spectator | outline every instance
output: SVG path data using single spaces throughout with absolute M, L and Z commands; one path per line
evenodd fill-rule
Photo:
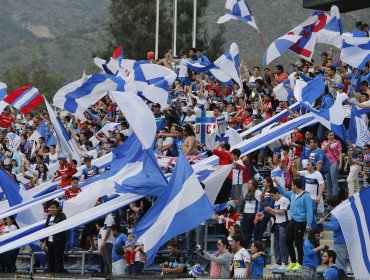
M 85 168 L 82 170 L 80 180 L 81 182 L 95 175 L 98 175 L 99 173 L 99 167 L 95 165 L 92 165 L 90 157 L 85 157 L 84 160 Z
M 346 273 L 340 268 L 336 265 L 336 252 L 332 250 L 327 250 L 323 252 L 322 257 L 322 264 L 327 265 L 328 269 L 325 270 L 324 275 L 325 280 L 336 280 L 347 279 Z
M 224 214 L 222 215 L 214 215 L 215 219 L 218 219 L 219 223 L 223 223 L 225 227 L 225 230 L 228 232 L 231 226 L 232 226 L 235 224 L 239 224 L 239 215 L 236 209 L 237 206 L 236 201 L 232 200 L 231 200 L 227 202 L 226 210 Z
M 161 269 L 163 273 L 180 276 L 181 275 L 185 275 L 187 271 L 186 262 L 186 257 L 180 252 L 179 247 L 177 242 L 172 240 L 167 243 L 167 250 L 170 255 L 165 263 L 160 264 Z
M 351 196 L 357 192 L 360 188 L 359 183 L 358 176 L 361 170 L 361 165 L 358 164 L 353 161 L 355 160 L 359 160 L 359 156 L 363 155 L 362 154 L 362 150 L 360 146 L 355 146 L 351 143 L 349 141 L 349 146 L 348 155 L 344 168 L 344 172 L 348 172 L 348 165 L 349 167 L 349 173 L 346 180 L 348 185 L 348 196 Z
M 275 262 L 271 269 L 287 270 L 286 269 L 289 262 L 288 259 L 289 258 L 288 249 L 286 245 L 286 241 L 287 227 L 290 219 L 288 211 L 290 208 L 290 204 L 289 200 L 285 197 L 281 195 L 277 188 L 274 187 L 269 190 L 274 203 L 274 208 L 268 207 L 270 206 L 265 207 L 265 211 L 275 216 L 274 231 L 274 246 Z
M 363 166 L 363 171 L 367 173 L 369 173 L 370 171 L 370 146 L 369 144 L 365 144 L 362 149 L 363 153 L 363 161 L 361 162 L 360 163 L 359 159 L 353 159 L 353 163 Z M 368 187 L 369 185 L 369 184 L 365 179 L 363 182 L 363 188 Z
M 239 235 L 235 235 L 232 237 L 231 248 L 234 254 L 232 264 L 232 278 L 249 278 L 250 274 L 250 266 L 251 260 L 250 255 L 246 249 L 242 246 L 242 237 Z
M 125 245 L 126 240 L 127 242 L 127 236 L 123 233 L 120 225 L 119 224 L 116 224 L 112 225 L 111 230 L 112 234 L 115 239 L 114 244 L 112 251 L 112 272 L 113 276 L 121 276 L 125 274 L 125 264 L 123 259 L 123 255 L 124 251 L 123 248 Z
M 252 255 L 251 254 L 251 259 L 250 278 L 253 279 L 262 279 L 263 277 L 263 271 L 266 261 L 266 254 L 264 251 L 264 247 L 262 242 L 258 241 L 254 241 L 251 246 L 250 250 Z
M 326 135 L 327 135 L 327 139 L 322 143 L 322 147 L 321 149 L 325 152 L 328 157 L 330 165 L 329 171 L 326 175 L 327 185 L 326 193 L 328 197 L 333 196 L 337 196 L 339 191 L 338 182 L 338 174 L 342 167 L 342 147 L 340 141 L 336 140 L 333 132 L 329 130 Z
M 219 278 L 224 279 L 229 278 L 230 274 L 230 266 L 232 258 L 228 250 L 229 245 L 227 240 L 228 239 L 224 238 L 217 241 L 217 250 L 215 253 L 211 254 L 207 252 L 200 248 L 198 249 L 198 253 L 202 258 L 211 262 L 210 267 L 210 274 L 209 274 L 211 278 Z
M 235 224 L 229 227 L 228 232 L 227 241 L 228 239 L 229 244 L 231 244 L 232 236 L 237 235 L 239 235 L 243 237 L 242 234 L 242 233 L 241 229 L 240 224 L 236 224 L 235 222 Z M 244 244 L 244 240 L 242 240 L 243 245 Z
M 184 136 L 185 134 L 185 139 L 182 150 L 183 151 L 185 155 L 198 155 L 199 153 L 197 146 L 196 140 L 195 133 L 191 125 L 187 124 L 185 124 L 183 128 Z
M 19 248 L 13 250 L 5 252 L 6 253 L 2 254 L 2 259 L 4 263 L 5 271 L 5 272 L 10 273 L 15 273 L 17 269 L 16 264 L 17 257 L 19 253 Z M 6 218 L 6 225 L 3 230 L 3 234 L 7 234 L 17 230 L 19 229 L 19 227 L 14 217 L 10 216 Z
M 78 187 L 79 179 L 76 177 L 72 177 L 71 182 L 71 187 L 66 189 L 65 192 L 65 199 L 68 200 L 77 196 L 82 190 Z
M 112 251 L 114 242 L 114 238 L 111 229 L 113 224 L 115 224 L 114 218 L 113 218 L 112 214 L 108 214 L 105 219 L 103 227 L 103 231 L 98 233 L 103 235 L 102 236 L 102 241 L 101 241 L 98 253 L 103 256 L 103 260 L 104 264 L 105 272 L 106 277 L 110 277 L 112 274 Z
M 48 256 L 47 261 L 48 259 L 48 273 L 65 273 L 63 260 L 64 256 L 64 252 L 66 241 L 66 232 L 61 232 L 48 237 L 48 238 L 41 241 L 41 247 L 47 248 Z M 65 214 L 60 211 L 60 207 L 58 201 L 53 201 L 49 203 L 48 212 L 48 217 L 46 221 L 45 227 L 49 227 L 66 220 Z
M 234 161 L 234 167 L 232 171 L 233 173 L 232 183 L 231 194 L 231 199 L 241 201 L 243 197 L 243 185 L 247 183 L 248 181 L 248 172 L 246 167 L 243 162 L 240 158 L 242 152 L 238 149 L 234 149 L 231 151 Z
M 282 195 L 290 200 L 291 218 L 288 224 L 287 228 L 286 239 L 286 243 L 288 250 L 291 262 L 287 268 L 288 271 L 292 270 L 295 271 L 302 269 L 303 257 L 303 237 L 306 230 L 310 230 L 313 221 L 313 217 L 312 202 L 309 193 L 304 191 L 300 179 L 294 178 L 292 184 L 292 191 L 286 191 L 279 183 L 276 178 L 274 181 L 278 190 Z M 296 248 L 298 254 L 298 258 L 297 260 L 294 244 Z
M 141 273 L 144 267 L 146 256 L 144 252 L 144 248 L 142 244 L 131 234 L 129 234 L 128 238 L 131 238 L 131 241 L 127 240 L 125 244 L 125 255 L 127 267 L 128 274 L 135 275 L 137 275 Z M 129 258 L 129 263 L 128 261 Z
M 276 85 L 281 83 L 286 79 L 288 78 L 288 74 L 284 72 L 283 66 L 281 65 L 276 65 L 274 69 L 274 82 Z
M 58 157 L 59 164 L 59 168 L 58 173 L 61 178 L 61 182 L 59 186 L 62 188 L 64 188 L 71 183 L 72 177 L 77 171 L 77 170 L 72 164 L 68 163 L 67 164 L 67 160 L 66 156 L 62 155 Z

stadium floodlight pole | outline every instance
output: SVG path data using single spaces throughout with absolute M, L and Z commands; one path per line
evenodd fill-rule
M 176 52 L 177 44 L 176 46 L 177 34 L 177 0 L 174 0 L 173 5 L 173 46 L 172 53 L 175 58 L 177 55 L 177 50 Z
M 159 36 L 159 5 L 160 0 L 156 0 L 156 17 L 155 34 L 155 60 L 159 59 L 158 58 L 158 52 Z
M 192 47 L 195 48 L 196 46 L 196 22 L 197 6 L 197 0 L 193 0 L 193 36 Z

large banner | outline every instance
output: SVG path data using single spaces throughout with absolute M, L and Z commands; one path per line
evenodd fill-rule
M 196 139 L 199 143 L 204 144 L 206 145 L 207 149 L 212 149 L 214 148 L 215 138 L 215 134 L 216 126 L 215 122 L 214 113 L 213 111 L 202 111 L 197 114 L 196 122 L 195 127 Z

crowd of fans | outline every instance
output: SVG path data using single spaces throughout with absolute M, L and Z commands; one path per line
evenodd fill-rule
M 332 49 L 321 54 L 321 62 L 301 60 L 284 69 L 283 65 L 262 69 L 256 66 L 249 70 L 245 62 L 241 60 L 239 69 L 244 87 L 240 93 L 237 83 L 231 88 L 223 85 L 208 73 L 194 73 L 186 65 L 189 60 L 204 62 L 209 61 L 202 49 L 192 49 L 188 52 L 181 52 L 180 59 L 173 58 L 170 51 L 165 51 L 165 58 L 155 61 L 153 52 L 148 53 L 148 62 L 160 64 L 178 72 L 178 78 L 169 90 L 168 108 L 163 108 L 158 104 L 149 103 L 157 122 L 157 136 L 155 153 L 162 156 L 177 157 L 180 151 L 189 156 L 207 157 L 213 154 L 220 158 L 219 165 L 234 164 L 233 169 L 226 179 L 216 200 L 218 204 L 227 202 L 226 209 L 212 217 L 224 226 L 225 237 L 218 240 L 216 253 L 204 251 L 204 224 L 186 234 L 188 252 L 181 251 L 177 240 L 170 241 L 167 245 L 169 259 L 159 267 L 166 274 L 199 273 L 199 265 L 192 270 L 188 266 L 203 259 L 210 262 L 209 273 L 212 278 L 247 277 L 262 278 L 265 266 L 270 255 L 274 256 L 271 268 L 290 271 L 302 271 L 303 279 L 315 279 L 319 263 L 328 265 L 325 275 L 326 279 L 337 279 L 347 272 L 347 247 L 337 219 L 329 212 L 342 201 L 370 184 L 370 145 L 357 146 L 353 143 L 345 143 L 321 124 L 292 131 L 291 135 L 248 155 L 241 156 L 240 149 L 231 149 L 227 139 L 220 139 L 211 150 L 203 143 L 197 142 L 195 128 L 196 118 L 204 111 L 212 111 L 215 119 L 225 121 L 229 130 L 233 129 L 240 133 L 288 108 L 290 114 L 279 121 L 276 126 L 305 113 L 300 110 L 292 112 L 288 107 L 288 102 L 276 100 L 273 88 L 288 78 L 290 73 L 295 72 L 295 79 L 310 79 L 322 73 L 325 80 L 325 91 L 319 99 L 315 101 L 314 107 L 324 109 L 333 105 L 338 95 L 347 96 L 344 106 L 347 113 L 344 125 L 348 128 L 351 106 L 368 107 L 370 92 L 369 86 L 370 80 L 369 61 L 363 69 L 353 69 L 335 57 Z M 67 112 L 58 109 L 58 115 L 81 151 L 81 157 L 85 166 L 80 176 L 76 177 L 78 163 L 68 155 L 61 154 L 59 143 L 49 144 L 54 131 L 46 110 L 38 115 L 26 115 L 7 107 L 0 116 L 0 166 L 25 189 L 32 189 L 48 182 L 58 181 L 58 188 L 65 188 L 64 195 L 44 205 L 45 209 L 46 226 L 51 226 L 66 219 L 62 211 L 63 201 L 77 197 L 81 191 L 80 182 L 106 171 L 91 164 L 93 160 L 105 155 L 124 142 L 132 132 L 128 124 L 114 102 L 107 95 L 88 109 L 85 123 Z M 47 250 L 47 271 L 51 273 L 65 273 L 63 262 L 64 252 L 83 250 L 97 251 L 101 258 L 101 271 L 107 275 L 118 274 L 140 274 L 144 268 L 145 256 L 143 245 L 131 232 L 151 205 L 152 198 L 146 197 L 99 220 L 89 223 L 80 230 L 74 229 L 56 234 L 40 241 L 40 245 Z M 15 272 L 18 249 L 0 255 L 0 271 Z M 0 236 L 20 228 L 12 216 L 0 221 Z M 334 246 L 331 250 L 320 243 L 322 229 L 332 230 Z M 21 137 L 21 143 L 16 150 L 9 148 L 8 133 L 15 133 Z M 42 121 L 46 124 L 46 137 L 29 140 Z M 267 251 L 269 239 L 264 238 L 273 233 L 273 250 Z M 356 27 L 368 32 L 367 24 L 357 23 Z M 107 131 L 101 129 L 109 123 L 119 123 Z M 362 117 L 368 126 L 368 117 L 365 113 Z M 339 177 L 345 178 L 345 184 L 339 184 Z M 58 166 L 56 172 L 50 171 L 54 165 Z M 171 172 L 170 168 L 165 168 L 164 172 Z

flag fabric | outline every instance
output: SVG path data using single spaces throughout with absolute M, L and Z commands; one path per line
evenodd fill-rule
M 352 33 L 344 33 L 342 37 L 343 37 L 343 44 L 340 55 L 340 59 L 344 62 L 356 68 L 363 68 L 370 59 L 370 39 L 365 32 L 361 31 L 356 31 Z
M 238 132 L 234 129 L 230 127 L 228 127 L 225 132 L 225 133 L 220 134 L 218 130 L 216 133 L 215 140 L 215 144 L 212 146 L 214 147 L 220 142 L 225 142 L 230 144 L 230 146 L 233 146 L 238 144 L 242 142 L 243 140 L 243 139 Z
M 123 53 L 123 49 L 122 46 L 118 46 L 118 47 L 114 49 L 112 58 L 117 60 L 119 63 L 120 65 L 121 63 L 121 62 L 124 57 Z
M 78 161 L 76 162 L 81 162 L 80 152 L 78 148 L 61 121 L 54 110 L 49 103 L 45 97 L 45 102 L 51 123 L 53 126 L 59 145 L 60 145 L 62 154 L 67 155 L 65 156 L 72 155 L 72 159 L 74 159 Z
M 290 81 L 288 78 L 281 83 L 276 86 L 273 90 L 273 91 L 275 98 L 276 99 L 280 101 L 285 101 L 289 104 L 291 103 L 291 99 L 293 95 L 293 92 L 291 88 L 290 87 Z
M 323 125 L 330 130 L 334 132 L 334 134 L 341 138 L 343 141 L 347 142 L 346 130 L 343 124 L 344 119 L 345 115 L 344 109 L 342 104 L 344 100 L 338 96 L 335 101 L 333 105 L 329 108 L 317 110 L 313 108 L 311 104 L 307 102 L 301 102 L 302 105 L 314 115 L 318 122 L 319 122 Z
M 39 142 L 39 138 L 42 137 L 45 139 L 46 146 L 50 147 L 50 145 L 56 145 L 57 143 L 56 139 L 52 133 L 48 131 L 48 127 L 44 120 L 42 121 L 35 131 L 33 133 L 28 139 L 28 141 L 32 141 L 32 140 L 37 143 Z
M 318 32 L 324 29 L 330 16 L 322 12 L 314 12 L 312 16 L 311 16 L 302 23 L 290 31 L 286 34 L 276 40 L 267 48 L 263 57 L 263 64 L 266 65 L 270 63 L 275 59 L 283 54 L 288 50 L 293 52 L 303 58 L 309 61 L 311 60 L 318 36 Z
M 17 109 L 25 114 L 27 114 L 32 110 L 37 107 L 42 103 L 43 99 L 42 95 L 40 94 L 38 89 L 34 87 L 31 83 L 30 85 L 24 86 L 13 91 L 8 94 L 3 100 L 3 101 Z
M 338 220 L 345 239 L 348 252 L 353 273 L 356 279 L 360 279 L 367 275 L 370 275 L 370 238 L 369 234 L 370 230 L 370 188 L 364 188 L 362 191 L 358 192 L 343 202 L 331 212 Z
M 53 105 L 57 107 L 65 110 L 73 114 L 83 121 L 86 120 L 84 113 L 88 108 L 89 106 L 93 104 L 104 96 L 110 91 L 116 90 L 120 91 L 124 91 L 125 82 L 122 78 L 104 74 L 94 74 L 89 76 L 85 76 L 80 79 L 65 86 L 58 90 L 53 99 Z
M 217 24 L 221 24 L 230 20 L 239 20 L 247 23 L 254 28 L 259 32 L 255 19 L 252 14 L 247 4 L 247 0 L 227 0 L 225 4 L 225 9 L 230 10 L 230 13 L 228 13 L 218 19 Z
M 173 169 L 175 168 L 178 157 L 172 157 L 155 154 L 155 157 L 157 161 L 160 168 L 165 169 Z M 204 157 L 196 156 L 187 156 L 188 163 L 192 165 L 204 159 Z
M 307 82 L 303 80 L 298 80 L 296 81 L 296 85 L 294 89 L 294 95 L 295 99 L 299 102 L 307 102 L 311 104 L 323 94 L 325 90 L 325 82 L 324 78 L 322 74 L 319 74 L 313 79 Z
M 357 109 L 357 106 L 353 105 L 352 104 L 351 114 L 348 131 L 348 138 L 353 144 L 353 145 L 362 147 L 366 144 L 370 143 L 370 132 L 368 128 L 368 127 L 364 121 L 361 116 L 360 110 Z
M 6 97 L 7 91 L 7 85 L 4 83 L 0 82 L 0 101 L 4 99 Z
M 142 99 L 135 94 L 134 93 L 126 92 L 111 91 L 110 94 L 112 98 L 117 104 L 117 105 L 124 115 L 127 121 L 134 132 L 142 144 L 145 149 L 149 149 L 153 144 L 155 138 L 156 132 L 156 122 L 154 116 L 152 112 Z
M 318 32 L 318 38 L 317 42 L 332 45 L 340 49 L 341 49 L 342 45 L 342 37 L 343 29 L 339 10 L 337 6 L 333 5 L 331 8 L 330 18 L 327 21 L 327 23 L 323 29 Z
M 18 148 L 21 143 L 21 137 L 18 135 L 14 133 L 7 133 L 6 137 L 8 141 L 7 147 L 11 152 L 15 153 L 18 149 Z
M 211 149 L 214 147 L 215 135 L 215 130 L 216 126 L 215 122 L 214 113 L 213 111 L 202 111 L 197 113 L 195 128 L 196 140 L 200 143 L 206 145 L 207 149 Z
M 156 201 L 135 228 L 133 234 L 139 237 L 140 242 L 144 245 L 144 250 L 147 255 L 147 263 L 152 263 L 158 249 L 170 239 L 180 234 L 188 231 L 194 228 L 214 214 L 213 209 L 192 168 L 182 152 L 180 155 L 174 171 L 168 184 Z

